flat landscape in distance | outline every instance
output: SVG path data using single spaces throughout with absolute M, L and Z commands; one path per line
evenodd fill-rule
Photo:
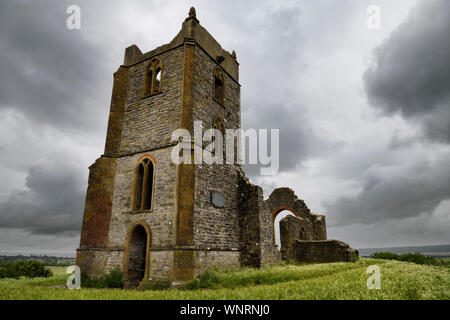
M 43 263 L 47 266 L 69 266 L 75 264 L 75 257 L 60 257 L 56 256 L 38 255 L 24 255 L 20 254 L 18 255 L 0 255 L 0 264 L 3 263 L 18 261 L 22 260 L 27 261 L 31 260 L 38 261 Z
M 64 267 L 50 267 L 54 274 L 52 278 L 17 279 L 0 279 L 0 299 L 157 299 L 186 299 L 199 300 L 222 299 L 266 299 L 270 300 L 279 299 L 311 299 L 315 300 L 332 299 L 395 299 L 399 300 L 424 299 L 450 299 L 450 267 L 421 265 L 405 262 L 362 258 L 354 263 L 341 263 L 298 265 L 287 264 L 260 269 L 244 269 L 232 271 L 218 271 L 209 273 L 207 277 L 202 277 L 197 284 L 198 289 L 131 290 L 115 289 L 90 289 L 70 290 L 63 288 L 55 288 L 54 286 L 65 284 L 67 277 Z M 377 264 L 381 269 L 381 290 L 369 290 L 366 285 L 369 275 L 366 271 L 368 266 Z
M 417 253 L 438 258 L 450 257 L 450 244 L 445 245 L 420 246 L 395 247 L 373 248 L 368 248 L 358 249 L 361 256 L 369 256 L 376 252 L 389 252 L 397 254 L 413 253 Z

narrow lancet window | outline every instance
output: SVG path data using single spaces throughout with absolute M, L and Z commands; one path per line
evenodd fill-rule
M 147 67 L 145 75 L 145 79 L 144 92 L 143 97 L 145 97 L 161 92 L 162 70 L 162 61 L 158 58 L 154 58 Z
M 151 210 L 153 205 L 153 198 L 154 176 L 154 166 L 153 162 L 149 159 L 145 157 L 139 164 L 136 171 L 135 186 L 135 192 L 134 199 L 133 210 Z
M 214 71 L 214 78 L 213 89 L 214 99 L 218 102 L 222 104 L 224 104 L 225 90 L 225 86 L 224 77 L 222 72 L 221 69 L 217 68 Z

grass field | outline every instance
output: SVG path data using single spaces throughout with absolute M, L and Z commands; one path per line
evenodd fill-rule
M 53 278 L 17 279 L 0 279 L 0 299 L 190 299 L 194 300 L 215 299 L 372 299 L 450 299 L 450 269 L 445 267 L 427 266 L 404 262 L 361 258 L 357 263 L 340 263 L 305 265 L 284 265 L 261 269 L 245 269 L 234 271 L 214 272 L 197 283 L 197 287 L 207 287 L 193 290 L 181 289 L 151 290 L 89 289 L 72 290 L 48 287 L 65 283 L 67 276 L 63 267 L 51 267 L 54 274 Z M 368 276 L 365 269 L 372 264 L 378 265 L 381 269 L 381 290 L 367 290 L 366 283 Z

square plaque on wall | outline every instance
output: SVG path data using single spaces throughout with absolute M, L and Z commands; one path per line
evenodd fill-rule
M 223 208 L 224 206 L 225 198 L 223 194 L 217 191 L 211 191 L 210 194 L 210 200 L 212 205 L 218 208 Z

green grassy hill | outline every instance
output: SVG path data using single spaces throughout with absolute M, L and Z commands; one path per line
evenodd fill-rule
M 138 290 L 103 289 L 90 289 L 72 290 L 48 287 L 66 283 L 67 275 L 63 267 L 51 267 L 54 277 L 47 279 L 43 278 L 27 279 L 0 279 L 0 299 L 202 299 L 347 299 L 450 299 L 450 269 L 446 267 L 418 265 L 406 262 L 369 259 L 364 258 L 355 263 L 340 263 L 305 265 L 284 265 L 261 269 L 244 269 L 235 271 L 219 272 L 210 272 L 193 283 L 194 289 Z M 367 266 L 377 264 L 381 269 L 381 290 L 369 290 L 366 286 L 366 281 L 369 276 L 366 272 Z

